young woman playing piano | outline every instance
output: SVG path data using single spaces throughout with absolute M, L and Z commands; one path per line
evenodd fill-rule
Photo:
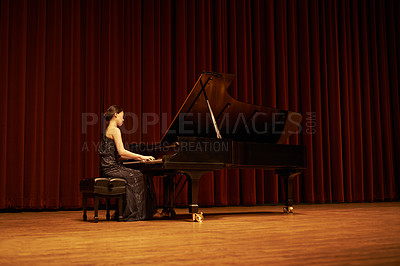
M 118 127 L 122 126 L 124 119 L 124 113 L 122 108 L 113 104 L 107 110 L 104 115 L 106 121 L 109 121 L 107 128 L 101 139 L 99 148 L 100 162 L 100 175 L 106 177 L 117 177 L 127 179 L 126 200 L 126 206 L 123 215 L 124 221 L 131 221 L 151 219 L 157 212 L 154 189 L 151 179 L 144 178 L 143 174 L 140 171 L 124 167 L 119 159 L 132 159 L 142 161 L 155 160 L 150 156 L 146 156 L 130 152 L 124 148 L 120 130 Z

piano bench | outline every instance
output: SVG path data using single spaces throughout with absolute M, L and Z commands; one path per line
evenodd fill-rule
M 118 208 L 118 221 L 122 221 L 123 209 L 123 200 L 126 193 L 125 189 L 126 187 L 126 179 L 121 178 L 94 177 L 96 178 L 85 178 L 80 181 L 80 191 L 82 192 L 83 214 L 83 220 L 86 221 L 87 219 L 87 198 L 94 198 L 94 222 L 97 223 L 98 221 L 98 216 L 99 198 L 107 198 L 107 214 L 106 216 L 107 220 L 110 220 L 110 199 L 115 198 L 117 202 Z

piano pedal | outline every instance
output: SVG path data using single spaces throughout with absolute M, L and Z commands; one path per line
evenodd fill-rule
M 161 212 L 161 216 L 163 217 L 172 218 L 172 219 L 176 218 L 176 214 L 175 210 L 171 209 L 173 210 L 168 210 L 170 209 L 166 210 L 165 209 Z
M 287 206 L 283 208 L 283 212 L 286 213 L 293 213 L 293 209 L 295 209 L 291 206 L 287 207 Z
M 176 214 L 175 210 L 173 210 L 169 212 L 169 217 L 173 219 L 176 218 Z
M 203 212 L 199 212 L 201 213 L 192 213 L 192 220 L 195 221 L 199 222 L 203 222 L 204 219 Z

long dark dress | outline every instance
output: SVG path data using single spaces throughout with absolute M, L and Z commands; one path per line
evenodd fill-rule
M 151 219 L 157 210 L 153 183 L 151 178 L 145 178 L 140 171 L 124 167 L 118 159 L 120 158 L 113 139 L 111 139 L 103 135 L 99 148 L 100 162 L 100 175 L 103 177 L 117 177 L 127 179 L 126 198 L 126 204 L 123 216 L 124 221 L 133 221 Z

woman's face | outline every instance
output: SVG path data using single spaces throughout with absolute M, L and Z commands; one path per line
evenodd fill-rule
M 122 110 L 120 113 L 116 114 L 116 119 L 115 117 L 117 124 L 117 126 L 122 126 L 122 125 L 124 121 L 124 113 Z

